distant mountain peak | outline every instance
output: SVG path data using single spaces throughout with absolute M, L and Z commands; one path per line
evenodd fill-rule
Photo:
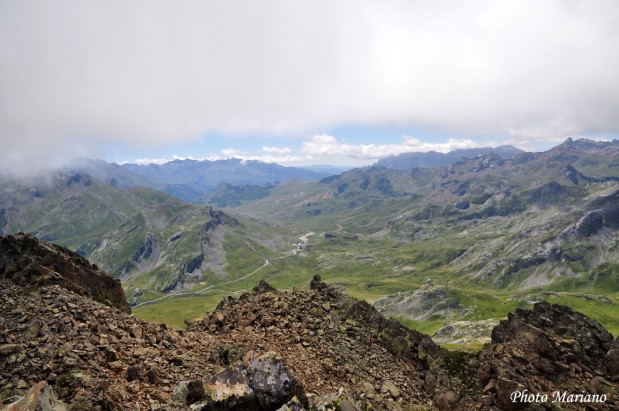
M 423 168 L 442 167 L 451 165 L 463 158 L 474 158 L 478 156 L 490 153 L 494 153 L 504 159 L 510 159 L 524 152 L 516 147 L 509 145 L 494 147 L 486 147 L 467 149 L 459 149 L 446 153 L 440 153 L 435 151 L 431 151 L 422 153 L 405 153 L 394 156 L 387 157 L 378 161 L 376 165 L 398 170 L 412 170 L 416 168 Z
M 121 165 L 107 163 L 101 160 L 83 159 L 76 161 L 73 165 L 62 170 L 66 175 L 83 174 L 88 174 L 101 181 L 105 181 L 119 188 L 126 188 L 140 186 L 162 191 L 188 202 L 195 203 L 202 203 L 205 197 L 214 191 L 223 183 L 228 183 L 232 185 L 253 185 L 257 186 L 296 179 L 316 181 L 335 173 L 324 170 L 312 170 L 301 168 L 284 166 L 274 163 L 268 163 L 256 160 L 244 160 L 237 158 L 218 160 L 177 159 L 163 164 L 152 163 L 146 164 L 125 163 Z

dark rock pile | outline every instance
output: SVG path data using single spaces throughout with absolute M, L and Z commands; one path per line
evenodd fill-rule
M 204 351 L 194 352 L 190 348 L 178 347 L 184 343 L 179 332 L 137 320 L 130 315 L 70 292 L 56 285 L 42 287 L 30 293 L 21 288 L 3 284 L 4 289 L 0 297 L 0 310 L 4 313 L 0 318 L 0 399 L 7 400 L 20 394 L 39 381 L 48 381 L 62 400 L 72 405 L 73 409 L 95 410 L 116 409 L 148 409 L 154 404 L 165 404 L 172 396 L 172 389 L 177 381 L 199 377 L 205 372 L 217 370 L 204 357 Z M 198 357 L 203 363 L 198 367 Z
M 315 276 L 309 291 L 295 290 L 290 292 L 278 291 L 263 282 L 251 293 L 244 294 L 238 299 L 227 298 L 205 318 L 189 325 L 188 331 L 207 333 L 218 339 L 234 342 L 223 356 L 231 363 L 253 351 L 273 350 L 286 356 L 288 366 L 301 381 L 311 397 L 317 398 L 343 389 L 355 398 L 379 408 L 386 403 L 431 406 L 434 395 L 444 396 L 450 386 L 464 389 L 450 378 L 443 367 L 450 357 L 449 353 L 437 345 L 427 336 L 400 326 L 397 322 L 385 319 L 375 308 L 365 302 L 354 299 L 327 286 Z M 451 397 L 461 399 L 460 395 L 453 392 Z
M 547 405 L 558 395 L 583 394 L 595 399 L 605 395 L 605 402 L 575 403 L 561 402 L 562 409 L 594 409 L 619 409 L 619 343 L 598 323 L 566 306 L 538 302 L 532 310 L 518 309 L 512 313 L 492 331 L 492 343 L 485 348 L 480 358 L 479 376 L 485 393 L 503 409 L 522 409 L 529 405 L 525 402 L 514 401 L 513 392 L 541 393 L 548 396 Z
M 271 352 L 256 358 L 245 358 L 243 362 L 238 362 L 234 365 L 226 368 L 207 378 L 183 383 L 177 388 L 175 396 L 164 409 L 169 410 L 189 409 L 214 410 L 276 410 L 287 405 L 295 404 L 304 409 L 309 407 L 307 398 L 303 387 L 289 370 L 281 357 Z

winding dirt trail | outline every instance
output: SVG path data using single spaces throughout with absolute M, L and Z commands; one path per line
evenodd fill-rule
M 220 287 L 229 284 L 237 282 L 245 279 L 253 275 L 266 267 L 270 264 L 268 257 L 262 266 L 258 268 L 250 273 L 240 278 L 222 283 L 214 284 L 197 291 L 179 293 L 169 294 L 163 296 L 152 300 L 143 302 L 131 307 L 134 308 L 149 304 L 154 303 L 169 297 L 180 297 L 184 296 L 200 294 L 208 291 L 216 287 Z
M 161 297 L 134 305 L 132 308 L 135 308 L 160 301 L 166 298 L 173 297 L 181 297 L 185 296 L 196 295 L 207 292 L 215 288 L 241 281 L 255 274 L 263 269 L 269 265 L 270 263 L 268 258 L 265 258 L 264 264 L 255 270 L 244 276 L 236 279 L 221 283 L 211 285 L 200 290 L 188 292 L 177 293 L 171 294 L 167 294 Z M 316 233 L 313 232 L 309 232 L 297 238 L 305 245 L 308 243 L 308 238 Z M 275 257 L 275 259 L 289 257 L 295 255 L 298 250 L 292 250 L 291 254 L 279 257 Z

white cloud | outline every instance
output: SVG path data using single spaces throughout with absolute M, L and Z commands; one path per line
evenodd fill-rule
M 479 147 L 484 146 L 469 139 L 450 139 L 445 143 L 425 143 L 417 139 L 407 136 L 402 136 L 402 144 L 349 144 L 338 140 L 332 136 L 323 134 L 311 137 L 308 141 L 303 142 L 302 147 L 302 151 L 311 155 L 332 156 L 341 156 L 362 159 L 370 159 L 375 160 L 389 156 L 396 155 L 403 153 L 435 151 L 446 153 L 457 149 L 461 149 Z
M 187 155 L 185 156 L 173 154 L 172 157 L 173 160 L 197 160 L 196 158 L 190 155 Z
M 172 155 L 172 158 L 154 158 L 150 159 L 144 158 L 131 161 L 124 161 L 120 164 L 129 163 L 142 164 L 162 164 L 176 160 L 194 160 L 201 161 L 205 160 L 212 161 L 231 159 L 238 159 L 244 161 L 260 161 L 268 163 L 274 163 L 286 165 L 293 165 L 297 163 L 305 162 L 313 160 L 313 157 L 309 155 L 299 156 L 291 155 L 287 152 L 276 154 L 251 154 L 239 149 L 232 148 L 222 149 L 220 154 L 218 154 L 197 158 L 190 155 L 184 156 Z
M 228 148 L 221 150 L 222 155 L 223 153 L 224 158 L 240 158 L 247 154 L 243 151 L 238 149 L 232 148 Z
M 313 159 L 310 155 L 303 156 L 287 155 L 243 155 L 245 156 L 235 157 L 245 161 L 260 161 L 268 163 L 275 163 L 283 165 L 294 165 L 302 162 L 306 162 Z
M 268 153 L 287 154 L 292 152 L 293 151 L 291 148 L 287 147 L 266 146 L 265 146 L 263 148 L 262 146 L 262 151 Z
M 119 164 L 121 164 L 132 163 L 140 165 L 155 164 L 163 164 L 168 162 L 172 160 L 169 159 L 161 158 L 142 158 L 132 161 L 124 161 Z
M 244 161 L 260 161 L 268 163 L 289 164 L 293 164 L 313 159 L 310 155 L 300 156 L 291 155 L 292 150 L 271 151 L 276 154 L 251 154 L 239 149 L 229 148 L 221 151 L 221 155 L 215 159 L 226 159 L 235 158 Z
M 74 151 L 94 152 L 109 141 L 131 144 L 133 149 L 201 139 L 205 133 L 286 134 L 302 135 L 344 124 L 404 124 L 446 131 L 465 137 L 475 135 L 507 137 L 532 143 L 572 134 L 619 131 L 619 52 L 619 2 L 572 0 L 467 1 L 441 0 L 434 2 L 322 0 L 240 2 L 236 0 L 221 2 L 189 0 L 181 2 L 156 1 L 78 1 L 0 2 L 0 142 L 7 167 L 19 167 L 24 158 L 29 164 L 48 162 Z M 361 156 L 360 147 L 349 149 Z M 378 150 L 368 144 L 367 153 Z

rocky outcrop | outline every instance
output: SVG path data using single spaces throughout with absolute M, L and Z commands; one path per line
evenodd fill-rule
M 0 277 L 8 279 L 14 283 L 23 287 L 37 287 L 56 284 L 76 293 L 117 308 L 129 314 L 130 308 L 119 280 L 112 277 L 78 254 L 60 246 L 42 241 L 23 233 L 5 236 L 0 238 Z
M 454 297 L 445 289 L 434 287 L 424 286 L 417 290 L 413 291 L 401 292 L 389 295 L 375 301 L 374 305 L 382 314 L 394 317 L 404 317 L 416 320 L 424 320 L 434 315 L 440 315 L 445 318 L 460 318 L 466 314 L 466 310 L 460 303 L 458 299 Z
M 223 354 L 224 361 L 232 363 L 258 347 L 268 347 L 273 351 L 286 354 L 287 364 L 308 392 L 324 395 L 338 391 L 342 387 L 357 398 L 371 398 L 371 402 L 397 401 L 413 404 L 423 404 L 431 401 L 430 396 L 414 388 L 423 384 L 424 373 L 429 369 L 429 356 L 439 358 L 446 353 L 433 343 L 429 337 L 404 328 L 392 320 L 387 320 L 369 304 L 351 298 L 329 287 L 316 276 L 312 281 L 310 291 L 295 290 L 291 292 L 277 291 L 263 281 L 252 293 L 244 294 L 237 299 L 228 299 L 221 302 L 216 311 L 189 326 L 188 331 L 207 332 L 218 338 L 232 337 L 237 343 Z M 395 399 L 389 391 L 381 393 L 381 389 L 387 381 L 397 387 Z
M 476 166 L 474 170 L 475 173 L 478 173 L 484 170 L 498 168 L 504 165 L 504 161 L 497 153 L 491 152 L 476 157 Z
M 240 222 L 236 219 L 228 215 L 221 211 L 216 210 L 212 207 L 210 207 L 208 213 L 211 219 L 207 222 L 205 224 L 203 228 L 203 232 L 206 233 L 220 225 L 239 226 Z
M 69 409 L 67 405 L 61 401 L 58 400 L 56 395 L 51 386 L 45 382 L 42 381 L 33 386 L 25 395 L 16 401 L 1 408 L 0 409 L 2 411 L 68 411 Z
M 566 203 L 579 195 L 582 195 L 577 187 L 562 185 L 555 181 L 551 181 L 527 191 L 524 191 L 522 195 L 527 201 L 527 202 L 535 204 L 540 207 L 546 207 L 550 205 L 561 205 Z
M 140 260 L 147 259 L 152 255 L 154 251 L 157 246 L 155 237 L 149 231 L 146 235 L 143 243 L 138 250 L 137 249 L 131 257 L 131 261 L 139 262 Z
M 436 331 L 432 336 L 432 338 L 435 342 L 442 343 L 458 344 L 483 343 L 490 342 L 490 337 L 492 329 L 497 325 L 498 320 L 494 319 L 485 319 L 487 320 L 469 321 L 454 321 Z
M 247 358 L 243 361 L 222 370 L 206 379 L 199 380 L 183 383 L 177 388 L 175 396 L 165 408 L 171 410 L 187 409 L 248 410 L 277 410 L 294 399 L 301 407 L 308 408 L 309 404 L 303 387 L 290 371 L 280 356 L 271 352 L 256 358 Z
M 492 330 L 492 344 L 486 346 L 479 359 L 480 365 L 478 373 L 485 397 L 485 401 L 506 410 L 523 409 L 531 405 L 534 401 L 514 401 L 514 392 L 547 395 L 549 405 L 556 393 L 593 395 L 604 396 L 605 401 L 586 403 L 587 409 L 615 409 L 619 395 L 618 377 L 616 371 L 617 344 L 609 333 L 598 323 L 564 306 L 538 302 L 532 310 L 518 309 Z M 583 402 L 561 403 L 562 409 L 580 410 L 586 408 Z
M 616 227 L 619 223 L 619 206 L 615 206 L 604 209 L 588 211 L 578 222 L 575 227 L 575 232 L 583 236 L 590 236 L 595 234 L 604 227 Z

